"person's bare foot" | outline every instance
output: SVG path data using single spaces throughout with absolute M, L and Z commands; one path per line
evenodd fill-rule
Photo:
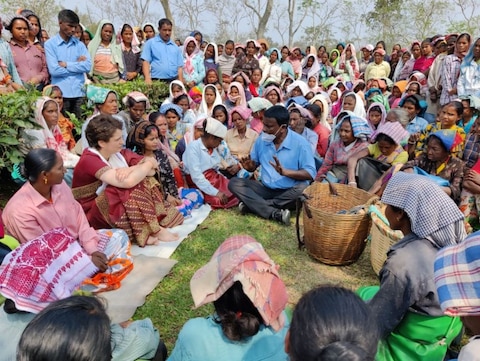
M 162 227 L 161 230 L 154 235 L 158 240 L 160 242 L 169 242 L 176 241 L 179 239 L 179 235 L 177 233 L 173 233 L 168 230 L 167 229 Z
M 160 241 L 156 235 L 152 235 L 150 236 L 149 236 L 145 244 L 148 245 L 157 245 Z

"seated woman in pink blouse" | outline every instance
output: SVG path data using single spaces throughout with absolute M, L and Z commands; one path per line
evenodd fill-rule
M 97 273 L 83 282 L 87 290 L 94 291 L 104 291 L 120 287 L 120 282 L 132 269 L 133 265 L 129 250 L 130 246 L 126 233 L 118 229 L 103 230 L 95 231 L 89 224 L 80 204 L 75 201 L 70 189 L 63 180 L 65 170 L 61 155 L 53 149 L 39 148 L 30 151 L 25 159 L 24 176 L 28 180 L 19 191 L 14 194 L 5 207 L 2 217 L 7 233 L 15 238 L 21 243 L 26 243 L 33 239 L 51 232 L 56 232 L 60 228 L 64 228 L 68 234 L 78 241 L 82 249 L 90 258 L 95 267 Z M 108 277 L 104 274 L 108 269 Z

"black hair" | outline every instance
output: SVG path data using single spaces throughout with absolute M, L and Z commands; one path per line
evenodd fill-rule
M 162 115 L 164 115 L 158 111 L 155 112 L 153 112 L 149 114 L 148 119 L 151 123 L 155 123 L 158 117 Z
M 369 108 L 369 112 L 373 111 L 377 112 L 382 113 L 382 111 L 380 107 L 381 106 L 373 106 L 370 110 Z
M 376 142 L 384 141 L 392 145 L 397 145 L 397 143 L 389 136 L 383 133 L 379 133 L 377 137 L 376 138 Z
M 212 118 L 213 116 L 217 110 L 220 110 L 224 113 L 226 121 L 224 122 L 228 122 L 229 118 L 227 109 L 226 108 L 223 104 L 218 104 L 213 108 L 212 113 Z
M 128 24 L 124 24 L 122 27 L 120 34 L 123 35 L 124 31 L 128 30 L 129 28 L 133 33 L 133 29 L 132 26 Z
M 57 360 L 68 361 L 107 361 L 111 360 L 111 338 L 110 321 L 103 304 L 96 297 L 80 296 L 72 296 L 53 303 L 37 314 L 24 330 L 19 342 L 17 350 L 17 361 Z
M 233 40 L 230 39 L 226 41 L 225 44 L 226 45 L 230 44 L 234 45 L 235 44 Z
M 456 40 L 457 42 L 460 38 L 464 37 L 467 38 L 467 39 L 470 44 L 471 40 L 471 35 L 468 33 L 460 33 L 462 34 L 458 35 L 457 40 Z
M 64 9 L 60 11 L 58 15 L 58 21 L 60 21 L 74 25 L 79 24 L 80 21 L 78 15 L 74 12 L 72 10 L 66 9 Z
M 30 31 L 31 25 L 28 20 L 22 15 L 23 16 L 14 16 L 8 24 L 5 24 L 5 29 L 11 32 L 12 32 L 13 25 L 16 20 L 24 21 Z
M 285 48 L 287 50 L 289 55 L 291 54 L 289 53 L 291 53 L 289 48 L 285 45 L 281 48 L 280 52 L 282 52 Z
M 21 170 L 22 176 L 27 179 L 31 182 L 36 182 L 41 173 L 50 171 L 54 166 L 56 162 L 57 158 L 57 154 L 56 150 L 45 148 L 32 149 L 26 156 Z
M 457 115 L 461 117 L 463 114 L 463 104 L 459 101 L 455 100 L 450 102 L 443 106 L 446 107 L 453 107 L 455 110 L 457 114 Z
M 174 26 L 173 25 L 171 20 L 166 18 L 163 18 L 159 20 L 158 24 L 159 28 L 162 28 L 163 24 L 164 25 Z
M 309 104 L 305 107 L 317 118 L 320 118 L 322 113 L 320 106 L 319 106 L 316 104 Z
M 99 141 L 108 142 L 112 137 L 116 130 L 122 130 L 122 123 L 116 119 L 112 116 L 107 114 L 99 114 L 91 119 L 86 128 L 85 133 L 86 138 L 88 142 L 89 146 L 94 148 L 99 149 Z
M 223 333 L 229 340 L 238 341 L 257 334 L 261 324 L 264 324 L 263 319 L 252 302 L 246 295 L 243 290 L 242 284 L 237 280 L 220 298 L 213 302 L 215 309 L 217 315 L 215 321 L 221 325 Z
M 279 126 L 285 125 L 288 126 L 289 122 L 289 113 L 287 109 L 283 106 L 279 105 L 275 105 L 265 110 L 264 117 L 265 118 L 274 118 Z
M 377 42 L 376 45 L 377 47 L 380 43 L 382 45 L 384 50 L 386 50 L 386 45 L 384 41 L 382 40 L 381 40 Z
M 418 110 L 422 110 L 422 105 L 421 107 L 419 96 L 416 94 L 412 95 L 410 95 L 404 98 L 402 105 L 402 107 L 405 103 L 409 103 L 414 105 L 417 111 Z
M 428 37 L 424 39 L 421 43 L 421 45 L 425 43 L 429 43 L 427 44 L 431 45 L 432 39 L 433 38 Z
M 184 94 L 181 94 L 179 95 L 173 99 L 173 103 L 177 105 L 178 105 L 178 101 L 179 103 L 180 101 L 186 99 L 190 104 L 190 101 L 188 95 Z
M 138 154 L 143 155 L 145 151 L 145 145 L 139 142 L 149 136 L 152 131 L 156 130 L 159 137 L 160 137 L 160 132 L 158 127 L 153 123 L 149 121 L 150 125 L 146 126 L 143 134 L 137 133 L 137 126 L 134 126 L 130 131 L 127 138 L 126 144 L 126 148 L 130 149 Z M 139 124 L 140 122 L 136 123 Z
M 366 84 L 363 82 L 359 82 L 353 89 L 354 92 L 356 93 L 360 91 L 362 91 L 366 88 Z
M 329 286 L 321 286 L 306 293 L 300 300 L 295 308 L 290 326 L 289 347 L 289 356 L 292 361 L 332 361 L 336 360 L 349 361 L 373 361 L 377 350 L 379 334 L 374 318 L 367 304 L 351 291 L 341 287 Z
M 39 30 L 36 36 L 37 39 L 40 44 L 43 45 L 44 43 L 42 39 L 42 28 L 40 18 L 31 10 L 25 9 L 23 10 L 19 13 L 30 21 L 29 17 L 35 17 L 38 23 L 38 26 Z

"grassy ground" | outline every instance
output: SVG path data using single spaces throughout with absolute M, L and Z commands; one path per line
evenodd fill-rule
M 303 250 L 298 250 L 294 225 L 288 227 L 250 215 L 243 216 L 235 209 L 212 212 L 206 221 L 181 244 L 172 257 L 179 261 L 172 271 L 147 298 L 146 304 L 138 309 L 134 318 L 150 317 L 159 330 L 167 345 L 168 349 L 172 349 L 179 331 L 183 325 L 189 318 L 209 315 L 212 310 L 212 305 L 207 305 L 193 311 L 193 302 L 190 294 L 189 283 L 194 272 L 208 261 L 216 249 L 227 237 L 237 234 L 249 234 L 263 245 L 267 252 L 280 267 L 280 274 L 288 288 L 290 305 L 294 306 L 303 293 L 317 285 L 327 283 L 341 285 L 353 289 L 363 285 L 377 284 L 377 279 L 371 267 L 368 246 L 358 262 L 350 266 L 340 267 L 326 266 L 314 260 Z

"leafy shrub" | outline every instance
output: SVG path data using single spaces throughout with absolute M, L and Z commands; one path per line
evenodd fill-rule
M 34 112 L 35 102 L 41 94 L 35 90 L 21 90 L 16 92 L 7 94 L 0 96 L 0 168 L 7 168 L 10 172 L 15 164 L 21 162 L 25 156 L 21 151 L 25 141 L 22 138 L 22 134 L 25 129 L 39 128 L 34 119 Z
M 143 79 L 138 79 L 124 83 L 110 84 L 93 84 L 96 86 L 104 87 L 112 90 L 116 92 L 122 108 L 124 107 L 122 101 L 123 98 L 129 93 L 133 91 L 139 91 L 146 95 L 150 102 L 151 106 L 151 111 L 158 111 L 162 102 L 169 96 L 169 84 L 163 82 L 155 81 L 150 85 L 146 84 Z M 86 120 L 93 112 L 93 104 L 87 102 L 82 108 L 82 117 Z

